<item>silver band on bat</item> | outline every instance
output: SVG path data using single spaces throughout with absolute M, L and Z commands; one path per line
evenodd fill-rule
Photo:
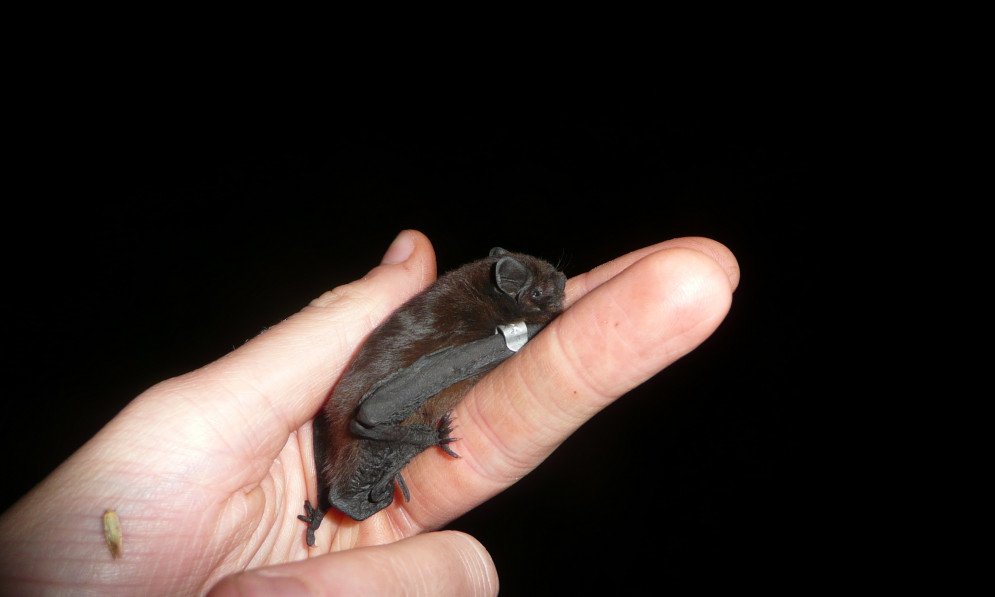
M 528 327 L 524 321 L 514 323 L 505 325 L 498 325 L 497 329 L 504 337 L 507 348 L 513 352 L 520 350 L 529 340 Z

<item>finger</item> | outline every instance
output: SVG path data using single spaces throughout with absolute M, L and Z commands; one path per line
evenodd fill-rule
M 432 527 L 444 523 L 509 486 L 541 463 L 559 444 L 591 416 L 700 344 L 711 334 L 727 313 L 738 272 L 733 255 L 717 243 L 708 244 L 708 251 L 700 251 L 677 242 L 629 256 L 571 282 L 572 306 L 515 356 L 482 380 L 453 412 L 460 429 L 459 462 L 431 450 L 411 463 L 405 475 L 412 493 L 420 496 L 404 506 L 408 525 Z
M 209 592 L 211 597 L 271 595 L 275 596 L 322 595 L 350 596 L 355 595 L 418 595 L 489 596 L 497 594 L 498 580 L 493 562 L 484 547 L 471 536 L 453 530 L 419 535 L 392 544 L 348 550 L 287 564 L 254 570 L 225 578 Z
M 661 242 L 629 253 L 599 266 L 588 272 L 573 277 L 568 281 L 566 303 L 567 308 L 579 298 L 613 277 L 637 261 L 651 254 L 665 249 L 686 248 L 700 252 L 714 260 L 727 274 L 733 291 L 739 286 L 740 270 L 736 258 L 728 248 L 714 240 L 702 237 L 682 237 Z

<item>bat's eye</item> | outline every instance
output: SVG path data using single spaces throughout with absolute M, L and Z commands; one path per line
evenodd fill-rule
M 536 288 L 534 289 L 533 289 L 530 295 L 532 300 L 537 300 L 542 297 L 543 293 L 543 292 L 541 288 Z

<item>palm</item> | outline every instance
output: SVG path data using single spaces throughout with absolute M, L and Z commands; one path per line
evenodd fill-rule
M 228 574 L 249 568 L 297 560 L 329 551 L 393 542 L 424 529 L 412 525 L 411 515 L 402 511 L 408 506 L 397 502 L 380 514 L 360 524 L 333 510 L 327 514 L 319 534 L 319 543 L 311 550 L 304 541 L 305 525 L 296 518 L 315 483 L 310 444 L 310 421 L 289 434 L 279 425 L 263 425 L 270 430 L 262 435 L 247 431 L 253 427 L 236 407 L 238 401 L 216 400 L 210 395 L 179 396 L 172 392 L 141 397 L 132 407 L 136 411 L 129 424 L 109 430 L 129 436 L 138 435 L 139 421 L 158 420 L 154 435 L 144 434 L 131 453 L 139 467 L 121 473 L 127 477 L 144 479 L 142 484 L 132 486 L 137 493 L 158 493 L 153 510 L 161 532 L 141 536 L 133 525 L 128 540 L 133 550 L 140 541 L 147 541 L 161 561 L 203 571 L 203 587 Z M 266 396 L 253 396 L 251 402 L 270 402 Z M 155 471 L 141 463 L 155 463 Z

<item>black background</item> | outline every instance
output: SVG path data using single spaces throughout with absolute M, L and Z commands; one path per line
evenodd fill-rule
M 482 256 L 495 245 L 560 261 L 569 277 L 644 245 L 679 236 L 702 234 L 726 244 L 738 257 L 743 277 L 727 319 L 703 346 L 594 417 L 527 478 L 450 525 L 480 538 L 497 563 L 504 595 L 547 594 L 552 588 L 582 590 L 664 587 L 677 582 L 780 580 L 792 577 L 818 541 L 812 530 L 821 517 L 803 480 L 811 472 L 804 441 L 813 427 L 808 312 L 814 293 L 809 247 L 812 230 L 826 199 L 826 132 L 818 112 L 780 107 L 760 112 L 698 109 L 694 114 L 650 105 L 588 108 L 519 105 L 513 110 L 503 107 L 344 111 L 311 128 L 297 121 L 261 133 L 248 115 L 218 123 L 220 113 L 129 110 L 107 105 L 60 116 L 31 135 L 14 163 L 18 211 L 5 217 L 7 347 L 4 367 L 6 420 L 2 437 L 6 480 L 0 505 L 6 509 L 148 386 L 211 361 L 303 307 L 311 299 L 370 270 L 401 228 L 419 228 L 434 242 L 441 272 Z

